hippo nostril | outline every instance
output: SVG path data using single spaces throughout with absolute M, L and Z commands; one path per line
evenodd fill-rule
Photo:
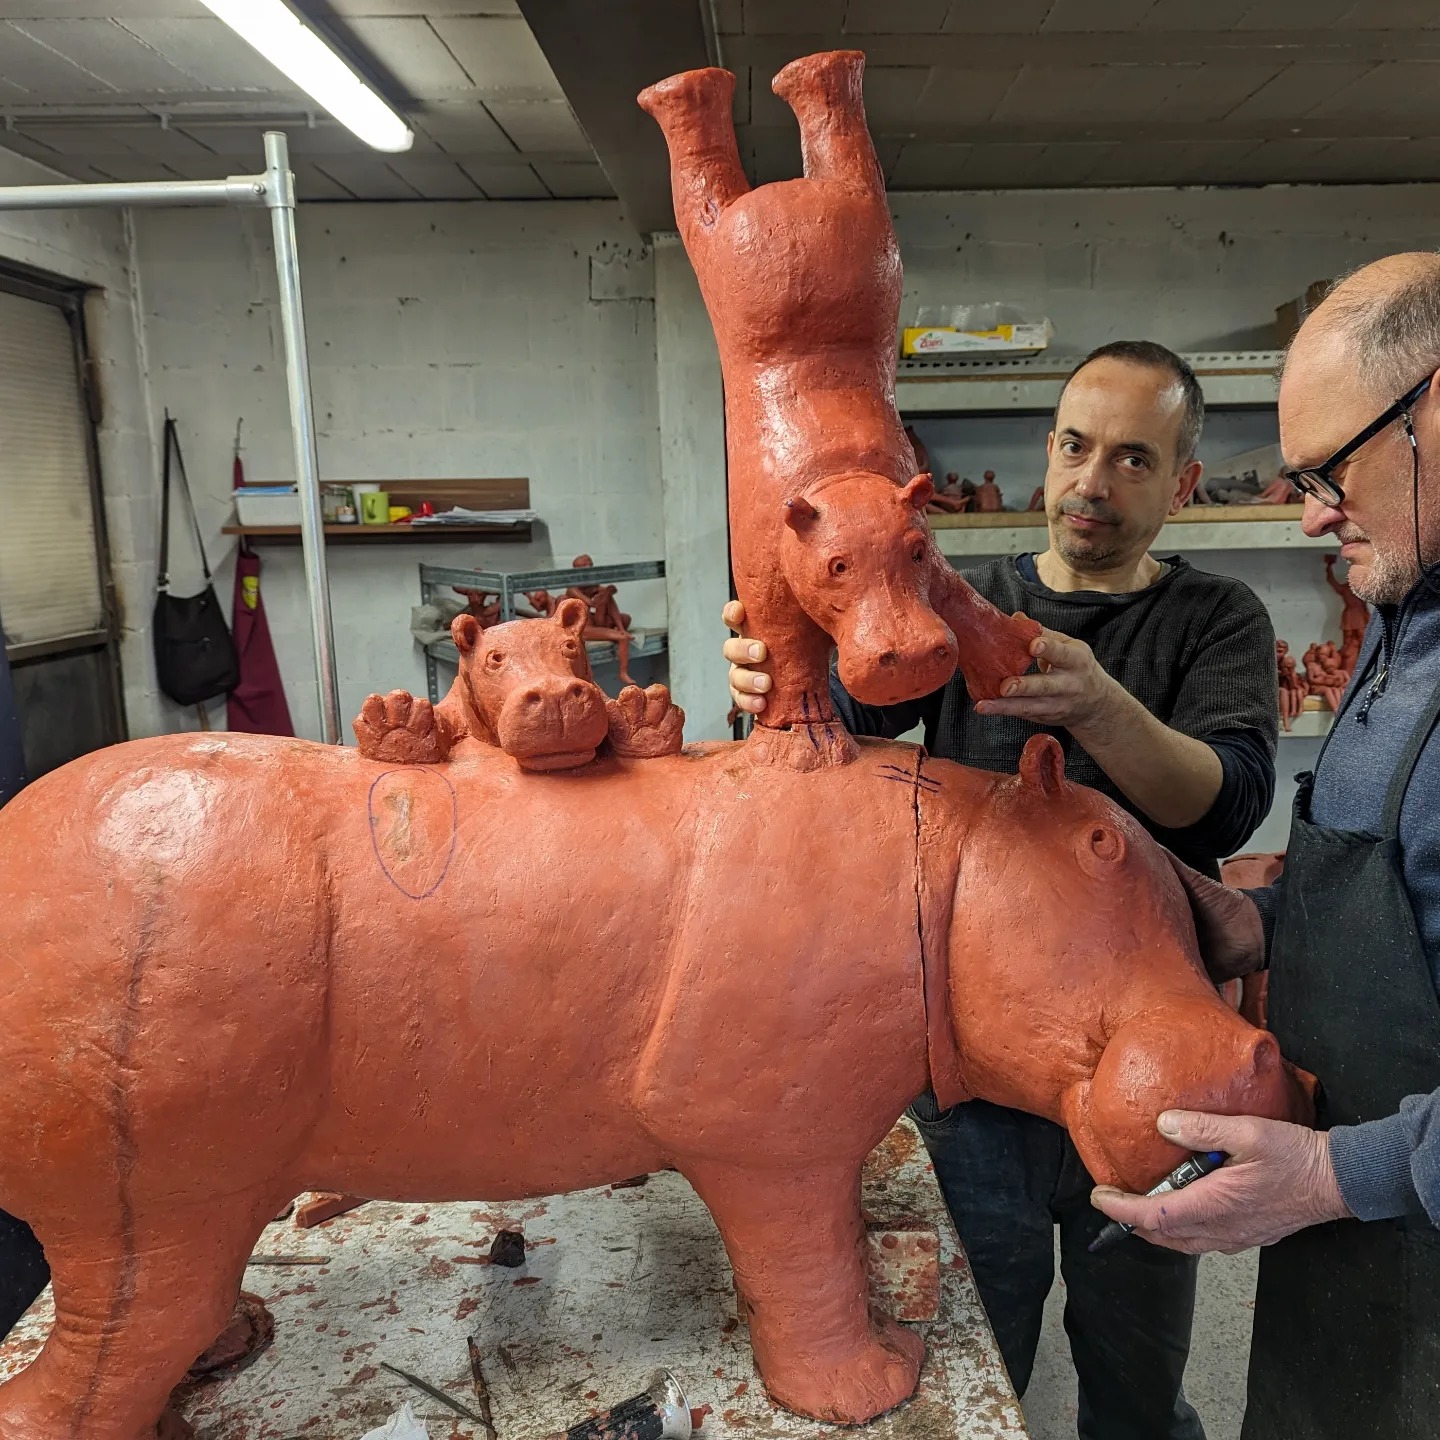
M 899 658 L 898 653 L 894 650 L 886 650 L 878 658 L 878 664 L 882 667 L 889 668 L 897 664 Z
M 524 693 L 523 697 L 524 703 L 530 706 L 537 706 L 543 703 L 543 697 L 540 691 L 536 689 L 532 689 Z
M 583 700 L 587 693 L 587 688 L 583 683 L 577 682 L 570 687 L 569 692 L 570 698 L 577 700 Z

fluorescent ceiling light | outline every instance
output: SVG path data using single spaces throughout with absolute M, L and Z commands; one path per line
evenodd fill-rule
M 401 152 L 410 150 L 415 136 L 403 119 L 379 96 L 321 36 L 302 22 L 283 0 L 202 0 L 203 4 L 334 117 L 367 144 L 380 151 Z

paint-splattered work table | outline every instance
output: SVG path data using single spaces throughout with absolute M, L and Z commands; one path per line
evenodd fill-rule
M 643 1389 L 655 1367 L 673 1370 L 694 1408 L 709 1407 L 696 1440 L 787 1440 L 839 1431 L 780 1411 L 769 1403 L 754 1369 L 723 1248 L 707 1212 L 682 1178 L 664 1173 L 640 1187 L 597 1190 L 541 1201 L 496 1205 L 368 1205 L 307 1232 L 282 1221 L 267 1227 L 256 1255 L 324 1257 L 325 1265 L 251 1265 L 245 1283 L 274 1313 L 275 1341 L 248 1368 L 178 1393 L 198 1440 L 357 1440 L 410 1400 L 433 1440 L 483 1440 L 484 1431 L 381 1367 L 382 1361 L 420 1377 L 471 1409 L 479 1410 L 467 1339 L 474 1338 L 499 1440 L 536 1440 Z M 876 1440 L 1022 1440 L 1026 1434 L 1019 1409 L 915 1131 L 903 1121 L 870 1159 L 864 1184 L 866 1213 L 879 1217 L 913 1216 L 934 1224 L 941 1238 L 938 1319 L 922 1327 L 929 1351 L 917 1398 L 864 1430 Z M 0 1348 L 0 1378 L 24 1367 L 50 1326 L 48 1292 Z M 522 1270 L 491 1265 L 487 1255 L 496 1230 L 523 1229 L 529 1250 Z

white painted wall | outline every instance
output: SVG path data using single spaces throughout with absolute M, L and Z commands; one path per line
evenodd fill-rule
M 531 544 L 331 544 L 329 556 L 342 713 L 349 719 L 368 693 L 402 686 L 423 694 L 423 660 L 408 631 L 420 563 L 517 567 L 588 552 L 600 563 L 663 556 L 651 255 L 626 228 L 613 203 L 301 206 L 298 230 L 324 479 L 369 480 L 526 476 L 545 525 Z M 252 483 L 293 477 L 268 218 L 264 214 L 173 211 L 136 216 L 140 290 L 153 396 L 179 417 L 207 544 L 223 555 L 232 545 L 219 531 L 231 518 L 230 458 L 236 419 L 243 415 L 246 472 Z M 316 737 L 318 720 L 299 547 L 264 546 L 262 590 L 296 729 Z M 627 586 L 621 597 L 638 625 L 665 623 L 664 583 L 653 581 Z M 227 603 L 233 568 L 221 572 Z

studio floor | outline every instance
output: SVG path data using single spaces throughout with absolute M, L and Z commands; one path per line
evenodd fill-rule
M 1259 1252 L 1252 1250 L 1236 1256 L 1210 1255 L 1201 1261 L 1194 1332 L 1186 1380 L 1186 1394 L 1201 1416 L 1208 1440 L 1238 1440 L 1244 1413 L 1245 1383 Z M 1076 1378 L 1062 1321 L 1065 1292 L 1062 1283 L 1056 1285 L 1049 1298 L 1036 1366 L 1023 1405 L 1031 1440 L 1076 1440 Z

